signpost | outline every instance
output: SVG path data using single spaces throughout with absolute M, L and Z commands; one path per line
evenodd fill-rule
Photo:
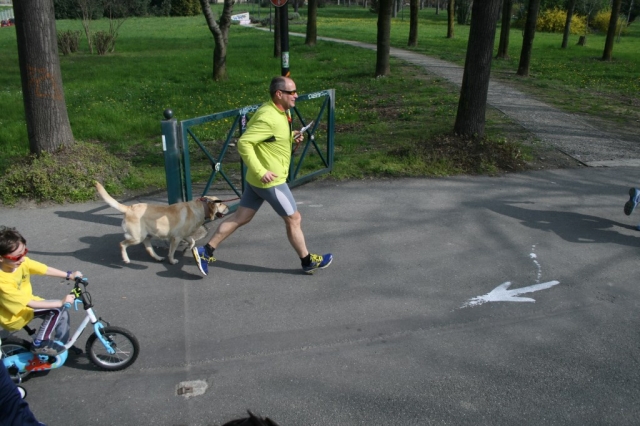
M 290 76 L 289 61 L 289 50 L 288 27 L 288 13 L 287 0 L 271 0 L 271 2 L 277 9 L 277 13 L 279 13 L 280 27 L 281 51 L 281 76 Z

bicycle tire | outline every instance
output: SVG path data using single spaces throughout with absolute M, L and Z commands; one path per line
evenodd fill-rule
M 29 341 L 19 338 L 13 337 L 3 338 L 0 350 L 2 354 L 2 358 L 25 352 L 30 352 L 31 344 Z M 18 372 L 16 367 L 12 367 L 8 369 L 9 377 L 16 383 L 18 383 L 29 374 L 28 372 L 22 373 Z
M 28 341 L 20 338 L 12 337 L 8 337 L 3 339 L 2 340 L 1 349 L 2 354 L 2 358 L 14 355 L 18 353 L 26 352 L 30 352 L 31 343 Z
M 106 371 L 117 371 L 125 369 L 134 363 L 139 354 L 139 344 L 137 338 L 129 331 L 123 328 L 110 326 L 100 330 L 106 340 L 116 349 L 116 354 L 109 354 L 95 332 L 87 339 L 86 348 L 85 348 L 91 362 L 99 368 Z

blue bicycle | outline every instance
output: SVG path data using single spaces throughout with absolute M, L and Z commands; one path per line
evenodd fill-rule
M 87 340 L 85 348 L 91 362 L 99 368 L 108 371 L 115 371 L 122 370 L 132 365 L 138 357 L 140 348 L 137 338 L 129 331 L 123 328 L 111 326 L 105 321 L 97 317 L 93 310 L 93 306 L 90 294 L 86 289 L 89 281 L 85 278 L 76 278 L 71 294 L 75 296 L 74 306 L 76 311 L 81 302 L 86 315 L 68 342 L 64 345 L 68 350 L 54 356 L 35 354 L 30 352 L 31 343 L 29 341 L 11 336 L 2 340 L 1 350 L 4 364 L 7 368 L 14 382 L 19 383 L 27 377 L 31 372 L 45 371 L 61 367 L 66 361 L 70 350 L 80 354 L 81 350 L 73 346 L 89 323 L 93 324 L 93 332 Z M 71 304 L 67 303 L 63 309 L 70 309 Z M 29 327 L 24 327 L 29 331 Z

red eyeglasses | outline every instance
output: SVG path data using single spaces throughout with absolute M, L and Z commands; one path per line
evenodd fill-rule
M 17 262 L 27 255 L 28 251 L 29 250 L 25 247 L 23 253 L 19 255 L 15 256 L 6 255 L 2 255 L 2 257 L 7 259 L 13 262 Z

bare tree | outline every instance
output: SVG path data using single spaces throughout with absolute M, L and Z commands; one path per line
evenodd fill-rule
M 317 12 L 318 0 L 308 0 L 308 13 L 307 20 L 306 35 L 305 44 L 309 46 L 315 46 L 317 41 Z
M 567 12 L 562 41 L 561 48 L 564 49 L 567 47 L 568 40 L 570 33 L 571 22 L 575 8 L 576 0 L 569 0 L 567 7 Z
M 474 1 L 472 8 L 471 22 L 466 56 L 457 114 L 454 130 L 457 135 L 480 138 L 484 136 L 486 103 L 490 78 L 491 65 L 497 21 L 502 0 L 487 0 L 483 1 Z
M 499 45 L 498 50 L 496 57 L 498 59 L 508 59 L 509 57 L 508 52 L 509 38 L 511 22 L 511 16 L 513 4 L 513 0 L 504 0 L 503 3 L 501 28 Z
M 410 27 L 409 34 L 408 45 L 413 47 L 417 46 L 418 36 L 418 20 L 419 4 L 419 0 L 410 0 Z
M 30 152 L 37 155 L 43 152 L 53 152 L 60 148 L 75 143 L 68 116 L 63 89 L 57 45 L 57 36 L 53 0 L 20 0 L 14 2 L 14 11 L 19 63 Z
M 88 44 L 89 48 L 91 54 L 93 54 L 93 40 L 91 30 L 91 23 L 94 16 L 99 10 L 102 10 L 99 0 L 78 0 L 78 4 L 81 12 L 82 24 L 84 29 Z
M 377 24 L 377 44 L 375 77 L 386 76 L 390 74 L 390 40 L 391 18 L 393 4 L 393 0 L 380 0 L 379 3 L 378 19 Z
M 214 39 L 213 64 L 213 80 L 219 81 L 227 78 L 226 61 L 226 57 L 228 41 L 228 34 L 231 23 L 231 16 L 235 0 L 224 0 L 224 4 L 222 13 L 219 22 L 215 20 L 209 4 L 209 0 L 199 0 L 209 29 L 212 34 Z
M 447 38 L 454 38 L 454 28 L 455 6 L 455 1 L 453 0 L 449 0 L 448 4 L 447 13 L 448 22 L 447 27 Z
M 109 20 L 109 41 L 108 52 L 115 52 L 115 46 L 119 31 L 120 28 L 129 16 L 129 10 L 132 4 L 132 0 L 102 0 L 104 11 Z
M 621 3 L 621 0 L 613 0 L 610 20 L 602 59 L 604 61 L 612 61 L 612 56 L 613 46 L 615 37 L 616 29 L 618 22 L 619 15 Z
M 524 76 L 529 76 L 530 60 L 534 37 L 535 37 L 536 23 L 540 4 L 540 0 L 529 0 L 529 3 L 526 20 L 520 59 L 517 75 Z

